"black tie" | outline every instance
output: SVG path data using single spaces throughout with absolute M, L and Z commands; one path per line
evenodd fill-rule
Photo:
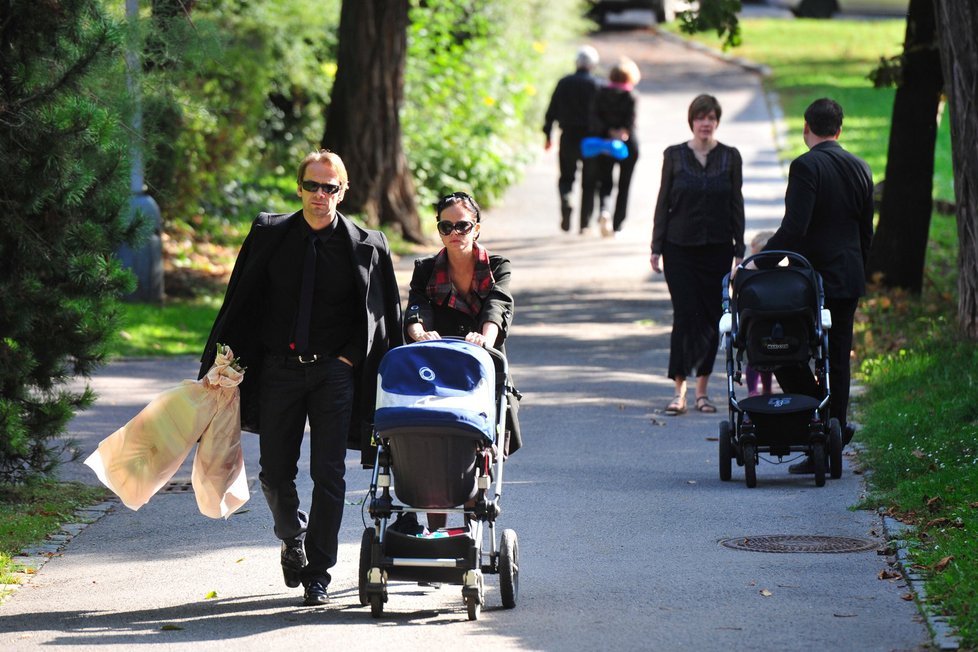
M 317 254 L 316 245 L 319 239 L 317 234 L 311 233 L 309 238 L 304 261 L 302 280 L 299 298 L 299 305 L 295 331 L 295 337 L 292 348 L 299 355 L 306 353 L 309 342 L 309 335 L 315 278 Z

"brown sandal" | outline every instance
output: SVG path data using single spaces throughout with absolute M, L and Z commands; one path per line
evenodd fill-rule
M 676 395 L 664 410 L 664 414 L 670 416 L 678 416 L 686 413 L 687 409 L 685 396 L 680 395 Z
M 696 410 L 702 413 L 717 413 L 717 408 L 710 400 L 708 396 L 704 395 L 696 397 L 695 402 Z

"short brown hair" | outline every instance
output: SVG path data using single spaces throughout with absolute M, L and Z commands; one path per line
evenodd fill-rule
M 702 94 L 693 99 L 689 107 L 688 114 L 688 123 L 691 130 L 694 119 L 708 115 L 710 112 L 714 112 L 719 123 L 722 114 L 722 110 L 718 101 L 714 96 L 706 94 Z
M 307 154 L 300 163 L 297 172 L 297 182 L 300 186 L 304 178 L 304 174 L 306 169 L 311 163 L 316 162 L 324 163 L 333 169 L 338 175 L 342 186 L 348 185 L 348 177 L 345 165 L 339 155 L 327 149 L 321 149 Z
M 609 80 L 616 83 L 636 84 L 641 80 L 641 75 L 638 67 L 634 61 L 627 57 L 622 56 L 609 73 Z

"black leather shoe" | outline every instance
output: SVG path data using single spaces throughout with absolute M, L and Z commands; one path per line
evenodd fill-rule
M 842 441 L 843 447 L 847 446 L 853 438 L 855 433 L 855 428 L 852 424 L 848 424 L 843 427 L 842 432 Z
M 329 600 L 326 585 L 319 581 L 315 581 L 307 585 L 305 589 L 303 604 L 307 606 L 318 606 L 327 604 Z
M 306 560 L 301 540 L 291 540 L 283 541 L 281 553 L 281 562 L 285 583 L 288 587 L 293 588 L 298 587 L 301 583 L 301 573 L 302 569 L 306 564 Z
M 803 461 L 789 466 L 788 470 L 790 474 L 797 474 L 802 475 L 815 473 L 814 463 L 812 458 L 809 456 Z

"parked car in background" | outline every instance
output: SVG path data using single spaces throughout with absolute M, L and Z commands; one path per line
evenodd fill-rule
M 909 0 L 768 0 L 769 4 L 791 10 L 797 17 L 818 18 L 828 18 L 837 13 L 876 15 L 897 16 L 905 16 L 908 10 Z
M 666 22 L 674 20 L 677 13 L 692 8 L 696 3 L 686 0 L 590 0 L 591 7 L 589 14 L 594 20 L 600 24 L 604 23 L 605 14 L 622 12 L 629 10 L 648 10 L 652 11 L 657 22 Z

